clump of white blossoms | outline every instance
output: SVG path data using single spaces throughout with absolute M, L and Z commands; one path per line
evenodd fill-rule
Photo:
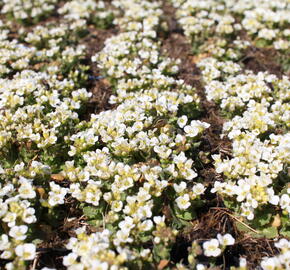
M 173 5 L 177 8 L 177 15 L 178 21 L 183 28 L 185 35 L 190 38 L 194 46 L 200 45 L 204 50 L 217 57 L 228 57 L 231 59 L 237 59 L 241 53 L 233 45 L 241 42 L 240 35 L 241 31 L 244 31 L 251 37 L 253 44 L 262 47 L 272 45 L 275 49 L 287 52 L 290 47 L 289 38 L 289 19 L 287 14 L 289 13 L 289 3 L 285 0 L 276 0 L 271 2 L 264 0 L 253 1 L 246 4 L 244 0 L 232 1 L 218 1 L 212 0 L 201 2 L 197 0 L 177 1 L 172 1 Z M 207 43 L 210 38 L 211 42 Z M 239 16 L 240 20 L 236 20 Z M 230 40 L 234 40 L 233 44 Z
M 216 171 L 223 174 L 227 180 L 224 184 L 218 181 L 214 184 L 213 192 L 217 192 L 226 198 L 237 201 L 240 206 L 240 213 L 249 220 L 253 220 L 255 216 L 255 210 L 264 205 L 278 205 L 287 195 L 280 194 L 274 191 L 278 176 L 289 164 L 289 148 L 285 147 L 289 141 L 289 135 L 286 131 L 290 122 L 289 92 L 290 82 L 287 76 L 280 77 L 264 72 L 254 73 L 248 70 L 244 71 L 242 66 L 228 59 L 236 59 L 229 51 L 235 48 L 242 50 L 251 45 L 235 38 L 234 42 L 227 34 L 234 33 L 244 27 L 251 35 L 274 42 L 277 34 L 280 39 L 284 34 L 284 27 L 277 29 L 269 22 L 279 20 L 282 27 L 287 24 L 285 14 L 287 3 L 275 1 L 271 4 L 262 0 L 252 3 L 249 7 L 244 6 L 241 0 L 236 3 L 229 1 L 225 3 L 217 1 L 210 1 L 206 4 L 195 1 L 182 1 L 174 4 L 178 9 L 177 14 L 180 23 L 186 34 L 192 42 L 205 41 L 209 40 L 209 32 L 220 36 L 214 44 L 216 52 L 210 47 L 210 57 L 204 57 L 198 64 L 205 79 L 205 88 L 208 99 L 219 104 L 229 119 L 224 125 L 224 132 L 232 141 L 232 157 L 224 159 L 219 155 L 214 155 Z M 244 16 L 239 28 L 234 18 L 235 13 Z M 281 135 L 276 133 L 280 127 L 284 130 Z M 274 29 L 264 30 L 271 25 Z M 219 15 L 221 10 L 226 16 Z M 283 205 L 283 210 L 288 208 Z M 206 47 L 202 50 L 207 52 Z
M 68 270 L 81 269 L 92 269 L 97 267 L 99 269 L 118 269 L 126 261 L 134 259 L 136 254 L 135 254 L 127 248 L 123 248 L 119 247 L 115 252 L 111 248 L 111 235 L 109 230 L 105 230 L 88 235 L 87 235 L 85 231 L 85 226 L 76 230 L 77 238 L 71 238 L 66 246 L 69 249 L 73 251 L 64 257 L 63 262 L 64 266 L 66 266 Z
M 233 61 L 240 59 L 246 49 L 250 47 L 272 47 L 279 55 L 278 51 L 289 52 L 289 19 L 286 14 L 289 13 L 289 3 L 285 1 L 270 1 L 259 0 L 245 5 L 245 1 L 190 1 L 172 1 L 177 11 L 177 18 L 186 35 L 196 51 L 200 52 L 197 65 L 201 69 L 205 88 L 208 100 L 215 102 L 219 105 L 227 119 L 223 126 L 223 135 L 232 140 L 232 148 L 227 157 L 223 154 L 214 155 L 216 172 L 224 175 L 224 181 L 216 181 L 211 191 L 219 193 L 226 202 L 232 203 L 236 206 L 235 211 L 249 222 L 256 222 L 260 217 L 255 213 L 264 209 L 276 211 L 278 206 L 282 212 L 282 221 L 284 229 L 289 225 L 284 221 L 289 219 L 289 189 L 287 183 L 289 176 L 289 122 L 290 118 L 289 95 L 290 80 L 287 76 L 278 76 L 265 72 L 255 73 L 249 70 L 245 70 L 242 61 L 238 63 Z M 280 269 L 286 266 L 279 264 L 277 258 L 265 258 L 262 264 L 263 269 Z M 219 245 L 217 238 L 207 242 L 206 246 L 213 256 L 220 254 Z M 247 40 L 242 40 L 241 31 L 248 34 Z M 185 196 L 182 201 L 184 208 L 188 205 Z M 239 269 L 246 269 L 242 262 Z
M 12 172 L 5 163 L 1 164 L 1 174 L 5 183 L 1 188 L 1 218 L 10 231 L 2 235 L 1 258 L 14 260 L 6 266 L 23 269 L 26 260 L 35 259 L 36 246 L 27 242 L 32 233 L 28 225 L 37 222 L 35 207 L 56 208 L 66 202 L 66 197 L 71 196 L 84 205 L 92 207 L 103 215 L 94 225 L 101 228 L 106 224 L 114 224 L 117 230 L 103 228 L 102 232 L 86 237 L 82 229 L 77 230 L 79 248 L 74 247 L 75 239 L 71 239 L 67 247 L 74 252 L 63 259 L 68 269 L 101 266 L 105 269 L 115 261 L 116 267 L 136 258 L 143 260 L 152 260 L 152 249 L 146 248 L 139 252 L 137 243 L 151 241 L 160 246 L 170 245 L 178 232 L 168 227 L 158 207 L 160 200 L 169 189 L 179 210 L 186 210 L 179 205 L 180 198 L 188 197 L 188 202 L 193 205 L 205 191 L 205 185 L 194 181 L 198 176 L 193 160 L 186 151 L 192 150 L 209 124 L 194 119 L 194 112 L 199 110 L 199 99 L 192 87 L 175 78 L 178 61 L 162 56 L 160 44 L 155 39 L 161 15 L 160 3 L 142 2 L 114 1 L 114 5 L 121 10 L 126 10 L 126 14 L 115 21 L 121 28 L 123 32 L 107 41 L 107 46 L 96 58 L 100 66 L 112 79 L 116 79 L 117 94 L 111 98 L 111 103 L 119 103 L 117 108 L 91 116 L 91 120 L 79 122 L 79 114 L 83 105 L 92 96 L 83 88 L 78 88 L 82 78 L 76 67 L 84 55 L 85 48 L 76 42 L 80 32 L 84 30 L 87 22 L 93 19 L 92 13 L 96 7 L 103 9 L 102 3 L 69 1 L 59 11 L 66 18 L 56 27 L 50 22 L 23 32 L 25 43 L 8 40 L 8 29 L 1 40 L 1 65 L 0 94 L 1 117 L 0 151 L 7 158 L 11 150 L 19 151 Z M 128 54 L 123 57 L 123 62 L 118 60 L 119 45 L 111 47 L 115 40 L 124 40 L 124 45 L 136 52 L 127 60 Z M 107 57 L 115 60 L 114 73 L 108 70 Z M 181 185 L 185 181 L 185 186 L 176 193 L 173 184 Z M 63 186 L 63 179 L 69 180 L 68 186 Z M 168 238 L 161 238 L 165 229 Z M 95 247 L 91 255 L 86 251 Z M 97 251 L 96 243 L 101 243 Z
M 204 242 L 203 245 L 204 252 L 205 256 L 210 257 L 216 257 L 220 255 L 227 246 L 234 245 L 235 241 L 231 234 L 227 234 L 223 235 L 219 234 L 217 235 L 217 239 L 212 239 Z
M 79 132 L 67 138 L 71 143 L 69 154 L 73 159 L 67 161 L 61 174 L 74 183 L 70 185 L 69 193 L 78 200 L 107 211 L 100 220 L 95 221 L 100 227 L 104 223 L 117 223 L 117 230 L 110 233 L 111 240 L 107 245 L 108 249 L 96 250 L 96 255 L 90 256 L 75 250 L 72 245 L 67 246 L 74 252 L 64 258 L 64 263 L 72 267 L 80 265 L 79 259 L 89 270 L 92 264 L 99 263 L 104 269 L 110 267 L 112 263 L 121 264 L 135 260 L 151 260 L 152 249 L 148 248 L 138 253 L 136 243 L 146 243 L 147 239 L 153 240 L 155 246 L 167 246 L 175 238 L 177 231 L 166 226 L 165 217 L 156 216 L 161 212 L 155 207 L 169 189 L 180 212 L 185 210 L 205 192 L 204 184 L 194 182 L 198 175 L 194 167 L 194 162 L 185 152 L 193 147 L 209 124 L 196 120 L 188 113 L 185 120 L 184 113 L 186 106 L 198 111 L 199 100 L 193 88 L 173 78 L 178 69 L 174 61 L 161 55 L 160 44 L 154 40 L 156 36 L 156 27 L 160 21 L 161 11 L 159 2 L 129 1 L 113 1 L 114 5 L 124 11 L 124 15 L 115 21 L 122 29 L 121 33 L 107 40 L 105 48 L 93 58 L 106 73 L 109 79 L 114 79 L 117 95 L 111 98 L 111 103 L 120 104 L 114 109 L 91 115 L 91 121 L 80 124 Z M 168 233 L 167 238 L 161 238 L 164 231 Z M 90 238 L 94 235 L 88 235 L 84 239 Z M 71 243 L 77 241 L 72 238 Z M 84 249 L 89 250 L 90 245 Z
M 72 22 L 80 22 L 86 20 L 94 22 L 95 20 L 104 19 L 108 18 L 111 14 L 111 10 L 108 10 L 104 1 L 100 1 L 86 0 L 85 1 L 79 0 L 72 0 L 74 1 L 69 1 L 65 3 L 62 7 L 58 9 L 58 13 L 65 16 L 64 17 L 64 18 Z
M 1 221 L 0 260 L 8 260 L 5 269 L 24 270 L 38 255 L 35 234 L 40 222 L 64 209 L 70 201 L 83 213 L 81 225 L 65 245 L 70 252 L 63 258 L 63 265 L 70 270 L 146 268 L 170 257 L 170 251 L 182 226 L 192 220 L 197 206 L 202 202 L 208 183 L 203 183 L 197 164 L 199 147 L 203 134 L 210 124 L 196 119 L 200 111 L 199 98 L 192 86 L 177 78 L 179 61 L 167 57 L 159 38 L 165 15 L 162 9 L 163 1 L 125 0 L 103 1 L 84 0 L 59 1 L 55 0 L 13 1 L 4 0 L 0 11 L 14 22 L 0 21 L 0 164 L 0 215 Z M 243 70 L 242 66 L 234 62 L 252 42 L 274 46 L 278 50 L 286 52 L 289 46 L 285 0 L 269 2 L 260 0 L 245 7 L 242 1 L 178 1 L 174 5 L 178 8 L 177 17 L 186 34 L 195 44 L 204 43 L 200 48 L 208 56 L 199 63 L 208 99 L 218 103 L 222 109 L 229 112 L 229 121 L 224 124 L 224 134 L 233 140 L 232 158 L 226 159 L 219 155 L 214 156 L 216 172 L 224 174 L 224 182 L 216 181 L 212 189 L 225 199 L 234 201 L 239 207 L 240 214 L 250 220 L 255 219 L 255 210 L 270 205 L 281 208 L 283 216 L 290 213 L 290 189 L 281 191 L 275 186 L 276 179 L 289 163 L 289 134 L 273 131 L 289 128 L 289 79 L 262 72 L 257 74 Z M 113 14 L 117 15 L 113 22 L 120 32 L 106 40 L 104 48 L 91 58 L 111 85 L 114 94 L 110 98 L 113 109 L 90 115 L 90 119 L 85 121 L 83 111 L 92 94 L 85 89 L 88 84 L 88 66 L 85 62 L 88 49 L 83 45 L 85 32 L 93 26 L 111 23 Z M 204 255 L 216 258 L 236 240 L 229 234 L 218 235 L 216 239 L 203 242 Z M 285 265 L 290 243 L 281 240 L 277 246 L 283 253 L 275 258 L 265 258 L 261 265 L 266 269 L 271 269 L 274 260 L 278 268 Z M 34 23 L 50 14 L 53 10 L 58 13 L 57 22 L 48 20 L 32 28 L 24 27 L 19 30 L 19 38 L 15 38 L 13 23 Z M 251 38 L 247 41 L 239 39 L 240 30 L 245 30 Z M 210 42 L 204 42 L 213 32 L 218 36 Z M 181 264 L 176 264 L 177 269 L 187 269 Z M 245 261 L 241 260 L 240 267 L 244 270 Z M 198 270 L 207 268 L 197 263 Z M 238 13 L 240 22 L 235 19 Z
M 262 260 L 261 265 L 262 269 L 265 270 L 272 270 L 285 269 L 289 269 L 290 267 L 290 260 L 289 256 L 290 250 L 290 241 L 286 239 L 280 239 L 279 241 L 275 243 L 275 245 L 281 252 L 282 253 L 274 257 L 267 257 Z
M 87 66 L 81 63 L 85 54 L 85 46 L 79 44 L 80 32 L 86 29 L 86 23 L 78 20 L 72 21 L 62 18 L 56 28 L 53 22 L 48 22 L 32 28 L 21 28 L 17 40 L 13 34 L 13 23 L 0 21 L 0 117 L 1 121 L 0 134 L 0 152 L 2 158 L 0 162 L 0 207 L 1 227 L 5 229 L 0 236 L 0 258 L 9 261 L 6 265 L 6 269 L 25 269 L 29 262 L 36 257 L 36 246 L 32 242 L 37 224 L 43 213 L 43 208 L 48 207 L 52 208 L 64 203 L 68 189 L 51 181 L 53 173 L 59 172 L 63 161 L 58 159 L 68 157 L 69 146 L 65 144 L 64 137 L 75 132 L 73 127 L 80 122 L 79 113 L 92 94 L 81 86 L 86 85 L 87 75 Z M 16 23 L 32 24 L 49 15 L 56 7 L 57 1 L 51 0 L 42 0 L 38 1 L 3 1 L 0 11 Z
M 31 23 L 34 19 L 38 20 L 41 16 L 47 16 L 47 14 L 52 12 L 53 11 L 58 0 L 37 0 L 33 1 L 27 0 L 20 1 L 16 0 L 3 0 L 3 4 L 4 4 L 1 10 L 1 13 L 12 16 L 16 19 L 21 20 L 26 20 L 26 21 Z
M 242 214 L 250 220 L 254 218 L 254 211 L 259 205 L 268 204 L 278 205 L 279 201 L 278 194 L 275 194 L 273 188 L 278 175 L 289 162 L 289 151 L 285 146 L 289 140 L 289 133 L 278 135 L 274 133 L 270 134 L 266 140 L 259 138 L 264 134 L 280 126 L 287 128 L 289 121 L 289 105 L 287 101 L 289 98 L 289 80 L 285 77 L 279 80 L 276 76 L 265 73 L 259 73 L 256 75 L 249 73 L 245 75 L 228 75 L 226 81 L 221 82 L 217 79 L 211 80 L 206 88 L 209 98 L 221 103 L 221 107 L 229 106 L 234 115 L 238 107 L 244 114 L 235 116 L 229 121 L 224 124 L 224 130 L 233 141 L 233 158 L 224 160 L 218 155 L 213 156 L 217 172 L 225 175 L 230 182 L 227 184 L 217 182 L 212 192 L 219 192 L 226 196 L 237 196 L 237 201 L 241 203 Z M 269 82 L 274 88 L 274 94 L 269 86 Z M 223 88 L 224 94 L 220 95 Z M 238 179 L 235 184 L 234 179 Z M 239 90 L 234 89 L 238 86 Z M 243 89 L 247 89 L 245 93 Z

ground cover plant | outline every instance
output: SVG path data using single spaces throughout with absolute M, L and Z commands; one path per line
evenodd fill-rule
M 36 0 L 32 1 L 2 0 L 0 4 L 0 235 L 0 268 L 9 270 L 40 269 L 67 269 L 72 270 L 109 269 L 198 269 L 260 269 L 267 270 L 290 269 L 290 132 L 290 82 L 289 78 L 290 26 L 290 4 L 288 0 L 237 0 L 159 0 L 108 0 Z

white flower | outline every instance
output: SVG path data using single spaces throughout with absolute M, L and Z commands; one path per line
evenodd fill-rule
M 205 256 L 210 257 L 216 257 L 220 255 L 221 253 L 221 249 L 219 247 L 219 241 L 216 239 L 212 239 L 203 243 L 203 247 Z
M 285 209 L 290 206 L 290 196 L 287 194 L 283 194 L 280 199 L 280 205 L 282 209 Z
M 163 159 L 167 159 L 170 155 L 172 153 L 172 149 L 168 148 L 164 145 L 160 146 L 156 145 L 157 146 L 153 146 L 155 147 L 153 148 L 155 152 L 159 155 L 159 157 Z
M 0 256 L 1 259 L 10 259 L 11 258 L 13 254 L 11 250 L 5 250 L 5 252 L 4 250 Z
M 123 202 L 121 201 L 113 201 L 112 204 L 111 209 L 112 207 L 112 211 L 117 212 L 121 211 L 123 206 Z
M 254 211 L 253 213 L 254 209 L 253 208 L 248 206 L 244 204 L 242 205 L 241 206 L 241 215 L 247 217 L 248 220 L 253 220 L 254 218 Z
M 109 266 L 107 262 L 102 262 L 98 260 L 93 260 L 92 259 L 91 264 L 92 269 L 101 270 L 106 270 L 110 267 Z
M 180 152 L 180 153 L 179 155 L 175 155 L 173 159 L 173 162 L 178 166 L 180 166 L 187 161 L 187 159 L 184 152 Z
M 183 192 L 186 188 L 186 184 L 183 180 L 179 185 L 174 183 L 173 185 L 174 189 L 177 193 L 179 193 Z
M 281 239 L 276 243 L 275 244 L 276 247 L 283 250 L 284 249 L 290 249 L 290 241 L 287 241 L 289 240 L 282 238 L 284 239 Z
M 274 192 L 273 188 L 268 188 L 267 190 L 269 197 L 269 202 L 274 205 L 278 205 L 279 204 L 279 200 L 280 200 L 279 196 L 274 194 Z
M 231 234 L 226 234 L 222 236 L 221 234 L 218 234 L 217 237 L 218 240 L 221 245 L 224 246 L 233 245 L 235 243 L 235 239 L 233 238 Z
M 180 128 L 183 128 L 186 124 L 188 120 L 187 116 L 185 115 L 181 116 L 179 119 L 178 117 L 177 123 Z
M 159 244 L 161 241 L 160 237 L 156 236 L 155 238 L 154 236 L 154 243 Z
M 3 219 L 4 222 L 8 223 L 8 226 L 11 227 L 15 226 L 15 222 L 17 217 L 16 213 L 8 212 L 7 212 Z
M 188 125 L 184 127 L 184 130 L 186 134 L 186 136 L 191 137 L 196 137 L 198 135 L 199 131 L 199 129 L 193 126 L 189 125 Z
M 8 236 L 6 234 L 2 234 L 0 240 L 0 250 L 4 250 L 9 248 L 11 244 L 10 244 Z
M 156 224 L 156 225 L 163 226 L 165 225 L 165 216 L 160 217 L 162 216 L 155 216 L 154 215 L 153 220 Z
M 15 250 L 16 255 L 20 257 L 24 260 L 33 260 L 35 258 L 36 252 L 36 246 L 34 244 L 30 243 L 25 243 L 27 244 L 22 244 L 17 246 Z
M 261 268 L 262 266 L 263 270 L 275 270 L 279 265 L 277 264 L 277 260 L 274 258 L 266 258 L 264 259 L 263 259 L 261 263 Z
M 63 257 L 63 265 L 65 266 L 69 266 L 75 264 L 73 263 L 77 263 L 76 262 L 78 255 L 74 253 L 71 253 Z
M 243 268 L 246 268 L 247 264 L 247 260 L 244 258 L 240 258 L 239 262 L 239 266 Z
M 33 186 L 28 182 L 23 182 L 18 190 L 19 193 L 22 198 L 27 199 L 31 199 L 36 197 L 36 193 L 33 189 Z
M 237 201 L 240 202 L 244 200 L 249 193 L 250 191 L 251 186 L 248 183 L 247 184 L 245 180 L 239 180 L 238 182 L 238 186 L 235 186 L 235 192 L 238 197 L 237 196 Z
M 138 227 L 140 231 L 147 231 L 151 230 L 153 226 L 153 222 L 151 220 L 147 219 L 148 220 L 145 220 L 141 223 L 139 223 Z
M 62 188 L 62 187 L 58 185 L 53 182 L 50 182 L 51 191 L 49 192 L 49 196 L 48 203 L 52 206 L 54 206 L 58 204 L 62 204 L 64 203 L 64 199 L 68 191 L 68 189 L 66 188 Z
M 192 187 L 192 192 L 195 193 L 193 194 L 197 196 L 203 194 L 205 190 L 205 188 L 203 184 L 199 183 L 197 184 Z
M 13 237 L 16 240 L 23 240 L 27 237 L 26 234 L 27 230 L 28 232 L 28 227 L 26 225 L 23 225 L 19 226 L 15 226 L 11 228 L 9 232 L 9 236 Z
M 191 202 L 190 204 L 190 199 L 188 194 L 184 194 L 184 195 L 179 197 L 175 200 L 177 204 L 178 207 L 183 210 L 188 208 L 189 206 L 190 208 Z
M 204 265 L 200 264 L 197 264 L 196 266 L 196 270 L 206 270 L 207 269 Z
M 128 216 L 127 217 L 126 215 L 125 220 L 122 221 L 118 224 L 120 225 L 118 225 L 122 232 L 129 233 L 132 228 L 136 226 L 135 225 L 132 218 Z
M 140 256 L 144 258 L 148 257 L 151 251 L 150 249 L 145 249 L 140 252 Z

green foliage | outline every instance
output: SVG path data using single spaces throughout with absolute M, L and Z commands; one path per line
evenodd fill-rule
M 103 201 L 100 206 L 91 206 L 89 205 L 81 204 L 80 207 L 83 211 L 84 215 L 88 218 L 88 221 L 92 223 L 92 222 L 99 221 L 103 221 L 105 212 L 106 205 Z
M 268 207 L 267 208 L 259 209 L 255 212 L 256 218 L 252 221 L 247 221 L 243 220 L 243 222 L 236 221 L 235 224 L 236 225 L 238 230 L 247 234 L 253 237 L 258 238 L 265 237 L 271 239 L 279 236 L 279 232 L 277 227 L 274 227 L 272 223 L 274 219 L 275 212 L 272 208 Z

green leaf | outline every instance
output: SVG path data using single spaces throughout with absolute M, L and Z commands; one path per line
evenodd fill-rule
M 290 226 L 290 221 L 289 216 L 287 213 L 286 215 L 282 215 L 281 217 L 282 225 L 283 227 L 287 227 Z
M 191 205 L 191 207 L 190 207 L 185 211 L 180 210 L 176 205 L 174 208 L 174 210 L 175 214 L 178 219 L 180 219 L 188 221 L 192 220 L 196 218 L 196 213 Z
M 179 217 L 185 220 L 193 220 L 195 217 L 195 213 L 193 212 L 185 212 L 181 215 L 176 215 Z
M 280 234 L 287 237 L 290 237 L 290 222 L 288 214 L 287 215 L 283 215 L 281 216 L 281 220 L 282 228 L 280 230 Z
M 290 228 L 288 227 L 283 227 L 280 231 L 280 233 L 282 236 L 289 237 L 290 239 Z
M 274 238 L 278 236 L 279 234 L 277 228 L 271 226 L 258 230 L 254 229 L 258 232 L 256 233 L 252 230 L 242 223 L 240 222 L 236 222 L 236 226 L 239 231 L 244 232 L 249 235 L 255 238 L 260 238 L 264 237 L 269 238 Z
M 100 217 L 101 213 L 101 208 L 99 208 L 92 206 L 85 206 L 83 209 L 83 211 L 84 215 L 91 219 L 95 218 Z
M 143 234 L 144 235 L 139 235 L 140 241 L 143 243 L 149 242 L 152 238 L 152 235 L 148 235 L 147 233 L 147 235 Z
M 87 223 L 92 226 L 97 227 L 102 227 L 103 223 L 103 221 L 102 220 L 92 219 L 93 220 L 88 220 Z
M 191 144 L 191 148 L 194 148 L 192 149 L 197 148 L 201 145 L 201 142 L 196 142 Z
M 271 221 L 272 215 L 271 213 L 265 213 L 261 215 L 257 215 L 256 218 L 258 225 L 263 226 L 267 224 Z
M 190 224 L 189 222 L 178 218 L 175 215 L 172 221 L 172 228 L 175 229 L 179 230 L 186 226 L 189 226 Z
M 278 234 L 279 236 L 278 231 L 276 227 L 270 227 L 266 228 L 261 231 L 263 236 L 265 236 L 267 238 L 274 238 L 278 236 Z
M 42 239 L 35 238 L 37 239 L 32 240 L 31 242 L 36 245 L 38 245 L 44 242 L 43 241 Z
M 226 207 L 234 211 L 234 212 L 238 212 L 238 207 L 237 202 L 229 199 L 223 198 L 223 202 Z
M 159 244 L 161 245 L 154 245 L 153 252 L 154 256 L 156 259 L 156 261 L 159 261 L 161 259 L 169 259 L 170 257 L 170 248 L 164 245 Z
M 267 47 L 268 43 L 265 39 L 260 39 L 256 41 L 256 46 L 260 48 Z
M 236 227 L 240 232 L 244 232 L 252 236 L 253 237 L 257 238 L 261 238 L 263 236 L 257 231 L 258 233 L 253 232 L 252 230 L 242 223 L 240 222 L 235 222 Z

